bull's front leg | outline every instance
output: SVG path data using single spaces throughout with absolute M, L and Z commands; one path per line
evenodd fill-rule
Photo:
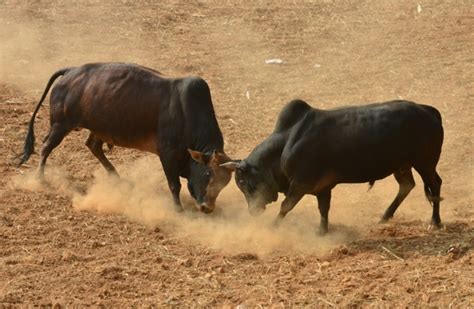
M 167 179 L 168 185 L 172 195 L 173 201 L 174 206 L 177 212 L 182 212 L 183 208 L 180 201 L 180 191 L 181 187 L 179 175 L 179 161 L 175 156 L 174 152 L 165 152 L 163 151 L 160 155 L 160 159 Z
M 327 190 L 317 194 L 318 205 L 320 213 L 321 218 L 320 225 L 320 235 L 325 235 L 328 231 L 328 215 L 330 207 L 331 194 L 331 190 Z
M 277 217 L 273 222 L 273 226 L 278 227 L 281 223 L 284 218 L 287 214 L 287 213 L 291 211 L 301 199 L 304 195 L 305 194 L 298 190 L 295 190 L 290 187 L 290 188 L 283 201 L 281 205 L 280 211 Z

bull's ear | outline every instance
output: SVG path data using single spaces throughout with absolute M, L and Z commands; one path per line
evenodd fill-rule
M 219 165 L 221 166 L 219 167 L 223 167 L 233 171 L 240 168 L 240 164 L 241 160 L 233 160 Z
M 211 161 L 215 162 L 218 165 L 220 165 L 227 162 L 232 161 L 225 153 L 217 150 L 214 150 L 212 156 Z
M 188 148 L 187 151 L 188 149 L 189 154 L 190 154 L 192 159 L 201 164 L 206 164 L 206 156 L 204 153 L 197 151 L 192 150 Z

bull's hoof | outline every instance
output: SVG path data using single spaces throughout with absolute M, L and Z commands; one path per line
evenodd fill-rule
M 114 169 L 112 170 L 107 170 L 107 173 L 109 177 L 114 177 L 119 179 L 121 178 L 117 171 Z
M 44 174 L 39 173 L 35 175 L 35 179 L 39 185 L 41 187 L 45 189 L 51 189 L 53 188 L 51 183 L 47 180 L 46 179 Z
M 51 187 L 50 183 L 46 180 L 44 176 L 38 176 L 36 179 L 41 186 L 47 187 Z
M 319 236 L 324 236 L 328 233 L 328 229 L 320 228 L 319 231 Z
M 213 212 L 215 210 L 212 208 L 201 206 L 200 209 L 201 212 L 207 214 L 209 214 Z
M 433 222 L 428 226 L 428 230 L 439 230 L 444 228 L 444 225 L 440 223 L 433 223 Z
M 278 217 L 274 220 L 273 221 L 271 227 L 272 225 L 272 228 L 276 229 L 280 227 L 282 220 L 282 219 Z
M 175 206 L 174 208 L 177 213 L 181 213 L 185 211 L 184 210 L 182 206 L 180 205 L 175 205 Z
M 390 217 L 382 216 L 380 220 L 379 219 L 379 224 L 385 224 L 389 222 L 389 220 L 393 217 Z

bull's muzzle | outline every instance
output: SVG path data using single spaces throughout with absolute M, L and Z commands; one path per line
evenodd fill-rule
M 266 207 L 264 206 L 249 206 L 249 213 L 253 216 L 260 216 L 265 211 Z
M 215 207 L 214 205 L 210 205 L 206 203 L 201 203 L 198 205 L 198 209 L 202 212 L 208 214 L 213 212 Z

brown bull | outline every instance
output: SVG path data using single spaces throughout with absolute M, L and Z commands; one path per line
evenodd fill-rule
M 159 155 L 177 210 L 182 210 L 179 194 L 181 186 L 180 177 L 188 179 L 188 189 L 202 211 L 207 213 L 213 211 L 218 194 L 229 181 L 232 173 L 219 165 L 230 160 L 224 152 L 224 141 L 215 116 L 209 88 L 206 82 L 198 77 L 172 78 L 165 77 L 155 70 L 134 64 L 114 63 L 95 63 L 60 70 L 52 75 L 30 121 L 20 165 L 27 161 L 34 150 L 34 123 L 35 117 L 51 86 L 58 77 L 63 76 L 52 89 L 50 99 L 50 130 L 43 143 L 39 168 L 40 176 L 43 176 L 45 163 L 52 150 L 59 145 L 65 136 L 74 129 L 85 128 L 91 131 L 86 145 L 107 171 L 117 174 L 116 169 L 105 156 L 102 147 L 104 143 L 151 152 Z

